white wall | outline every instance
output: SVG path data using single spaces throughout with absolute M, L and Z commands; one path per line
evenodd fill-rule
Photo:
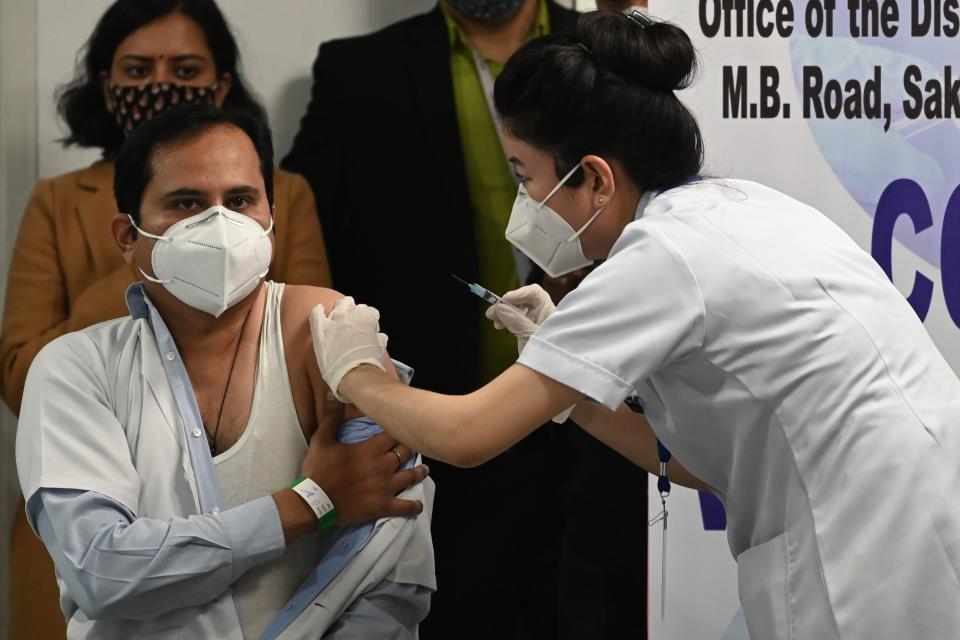
M 0 310 L 5 288 L 8 259 L 24 205 L 36 176 L 36 97 L 35 30 L 35 4 L 29 0 L 0 0 Z M 8 617 L 9 587 L 8 583 L 9 529 L 14 507 L 19 494 L 13 462 L 15 420 L 9 411 L 0 403 L 0 638 L 4 637 Z

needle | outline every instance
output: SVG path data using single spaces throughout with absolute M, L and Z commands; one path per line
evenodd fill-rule
M 525 315 L 523 311 L 514 306 L 507 303 L 499 296 L 479 285 L 474 283 L 470 283 L 453 274 L 449 274 L 456 280 L 466 285 L 470 291 L 491 305 L 496 304 L 502 304 L 511 308 L 523 315 Z

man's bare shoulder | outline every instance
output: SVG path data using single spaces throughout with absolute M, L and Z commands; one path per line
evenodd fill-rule
M 306 285 L 285 285 L 282 300 L 282 311 L 284 315 L 307 321 L 310 311 L 318 305 L 323 305 L 328 314 L 334 304 L 345 296 L 339 292 L 329 288 Z
M 313 418 L 317 393 L 326 393 L 326 384 L 322 379 L 317 368 L 309 322 L 310 313 L 318 305 L 322 305 L 328 314 L 336 302 L 344 297 L 342 293 L 328 288 L 304 285 L 285 285 L 281 302 L 281 321 L 284 346 L 291 385 L 300 420 L 302 425 L 316 425 Z M 345 420 L 363 415 L 351 404 L 344 415 Z M 308 427 L 304 435 L 309 438 L 313 427 Z

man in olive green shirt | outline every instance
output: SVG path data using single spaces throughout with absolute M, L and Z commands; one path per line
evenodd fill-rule
M 462 145 L 464 166 L 468 183 L 479 263 L 479 281 L 484 287 L 496 292 L 506 292 L 517 288 L 520 284 L 518 263 L 523 266 L 525 258 L 517 256 L 505 237 L 505 228 L 518 190 L 513 169 L 508 163 L 483 85 L 479 64 L 485 65 L 492 81 L 502 72 L 505 61 L 493 46 L 483 47 L 482 40 L 473 46 L 467 32 L 471 26 L 450 7 L 441 2 L 450 42 L 450 63 L 457 117 Z M 480 358 L 477 384 L 485 384 L 516 361 L 516 342 L 504 332 L 495 330 L 490 322 L 480 328 Z M 527 2 L 521 8 L 517 18 L 530 38 L 550 34 L 550 23 L 546 2 Z M 531 29 L 525 28 L 531 17 L 535 20 Z M 455 18 L 461 18 L 462 26 Z

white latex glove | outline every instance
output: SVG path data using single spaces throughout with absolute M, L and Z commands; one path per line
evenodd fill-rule
M 538 285 L 529 285 L 507 293 L 503 297 L 504 302 L 523 311 L 523 315 L 509 306 L 501 304 L 495 304 L 488 308 L 485 314 L 487 318 L 492 320 L 496 329 L 508 329 L 518 340 L 518 354 L 522 351 L 528 340 L 536 330 L 556 309 L 548 293 Z
M 540 324 L 548 318 L 556 309 L 548 293 L 538 285 L 529 285 L 505 294 L 502 298 L 504 302 L 523 311 L 522 314 L 505 304 L 495 304 L 488 308 L 485 314 L 487 318 L 493 321 L 496 329 L 507 329 L 517 338 L 518 348 L 518 354 L 522 351 L 530 337 L 535 333 Z M 574 408 L 573 405 L 552 419 L 555 423 L 561 423 L 565 422 Z
M 342 403 L 351 402 L 338 392 L 339 383 L 347 373 L 361 364 L 371 364 L 385 371 L 387 336 L 379 332 L 379 312 L 375 308 L 364 305 L 356 305 L 352 297 L 344 297 L 337 301 L 328 317 L 323 305 L 317 305 L 310 313 L 310 324 L 314 349 L 320 371 L 329 388 Z

